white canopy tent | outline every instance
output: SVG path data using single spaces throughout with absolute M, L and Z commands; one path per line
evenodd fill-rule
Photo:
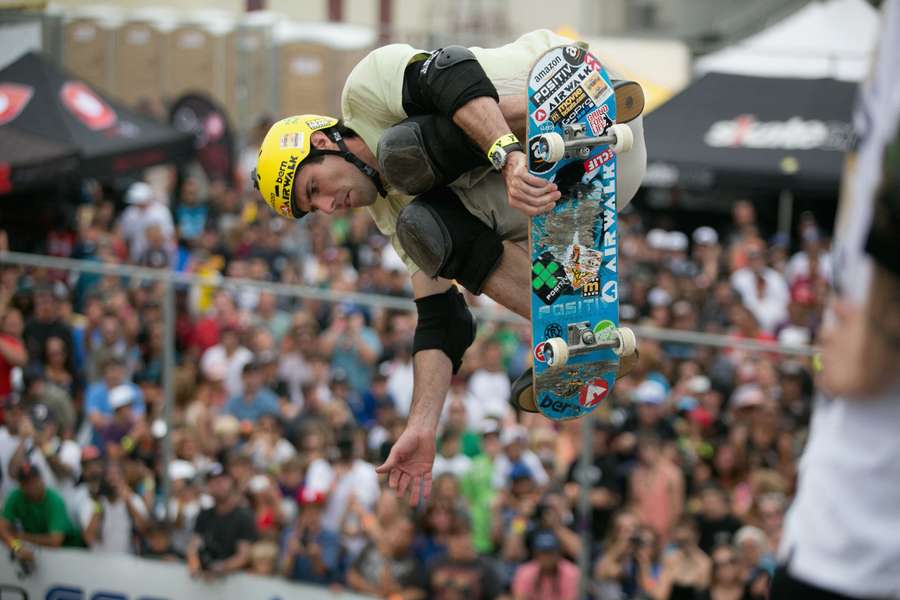
M 695 68 L 698 75 L 713 72 L 769 77 L 818 78 L 829 78 L 847 81 L 861 81 L 867 74 L 879 33 L 880 23 L 879 14 L 866 0 L 814 0 L 799 11 L 758 33 L 734 45 L 708 55 L 696 61 Z

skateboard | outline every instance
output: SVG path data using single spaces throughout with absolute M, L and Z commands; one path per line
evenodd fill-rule
M 563 195 L 551 212 L 531 218 L 529 241 L 532 262 L 531 279 L 531 313 L 533 352 L 533 398 L 536 409 L 552 420 L 579 418 L 597 408 L 612 390 L 621 357 L 634 354 L 637 342 L 631 329 L 619 327 L 618 302 L 618 258 L 616 187 L 617 154 L 630 150 L 634 139 L 630 127 L 617 121 L 617 93 L 601 63 L 588 51 L 575 44 L 551 48 L 535 62 L 528 79 L 529 116 L 527 124 L 527 151 L 531 173 L 556 184 Z

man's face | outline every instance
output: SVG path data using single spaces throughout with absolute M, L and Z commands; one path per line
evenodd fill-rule
M 43 499 L 45 491 L 43 480 L 40 476 L 34 476 L 21 483 L 21 489 L 26 498 L 30 502 L 38 502 Z
M 229 497 L 233 483 L 232 479 L 229 476 L 221 475 L 210 479 L 207 484 L 208 490 L 210 494 L 217 503 L 225 501 Z
M 373 184 L 357 167 L 338 156 L 326 155 L 321 162 L 305 165 L 298 172 L 293 191 L 295 204 L 303 211 L 320 211 L 327 214 L 331 214 L 338 210 L 370 206 L 377 199 L 377 193 Z

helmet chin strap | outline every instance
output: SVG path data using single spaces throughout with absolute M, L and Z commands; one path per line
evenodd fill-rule
M 342 135 L 336 131 L 331 131 L 330 135 L 332 139 L 339 147 L 341 151 L 329 150 L 318 150 L 316 153 L 337 155 L 343 158 L 355 166 L 372 181 L 379 195 L 383 197 L 387 195 L 387 191 L 383 185 L 378 172 L 373 168 L 364 162 L 349 150 Z

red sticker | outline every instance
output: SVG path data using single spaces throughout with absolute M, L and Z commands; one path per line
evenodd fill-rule
M 92 91 L 88 86 L 81 82 L 70 81 L 63 85 L 60 94 L 63 103 L 69 111 L 91 129 L 100 130 L 113 126 L 117 121 L 117 116 L 114 110 Z
M 593 69 L 598 71 L 602 69 L 602 66 L 590 52 L 586 52 L 584 59 L 584 63 L 588 65 Z
M 588 123 L 593 134 L 598 136 L 603 134 L 612 123 L 610 119 L 603 114 L 607 111 L 594 110 L 587 115 Z
M 544 121 L 547 117 L 547 112 L 542 108 L 540 108 L 535 111 L 534 116 L 534 120 L 539 123 Z
M 592 172 L 610 160 L 615 155 L 608 147 L 596 156 L 584 161 L 583 165 L 586 173 L 590 173 Z
M 33 95 L 33 87 L 10 83 L 4 83 L 0 85 L 0 125 L 3 125 L 15 119 L 24 109 Z
M 589 381 L 586 385 L 582 387 L 579 393 L 579 402 L 583 407 L 590 408 L 598 404 L 607 396 L 609 389 L 607 382 L 601 378 Z
M 546 362 L 546 358 L 544 352 L 544 348 L 547 342 L 540 342 L 535 346 L 534 351 L 534 358 L 540 362 Z

